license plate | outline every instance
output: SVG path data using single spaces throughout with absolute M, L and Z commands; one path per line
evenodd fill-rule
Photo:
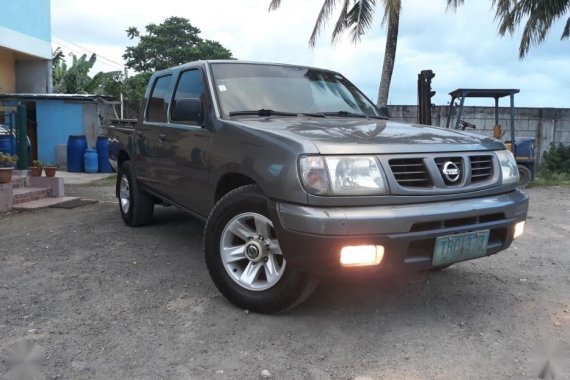
M 485 255 L 490 233 L 489 229 L 481 231 L 473 232 L 437 237 L 432 263 L 435 266 L 443 265 L 483 256 Z

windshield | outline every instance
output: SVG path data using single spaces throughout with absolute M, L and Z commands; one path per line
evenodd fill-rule
M 359 90 L 340 74 L 327 71 L 302 67 L 260 64 L 224 63 L 211 64 L 215 88 L 221 108 L 222 113 L 225 117 L 245 111 L 270 110 L 277 112 L 286 112 L 296 114 L 334 114 L 345 115 L 354 114 L 378 117 L 379 115 L 375 107 Z

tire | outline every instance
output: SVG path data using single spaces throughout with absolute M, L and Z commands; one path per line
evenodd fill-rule
M 117 180 L 117 193 L 119 200 L 119 207 L 124 223 L 132 227 L 143 226 L 151 223 L 154 209 L 154 200 L 152 196 L 141 189 L 136 180 L 130 161 L 124 161 L 121 165 L 118 171 Z
M 518 165 L 519 177 L 520 175 L 518 186 L 520 188 L 526 188 L 530 183 L 532 179 L 532 174 L 531 170 L 527 167 L 523 165 Z
M 267 208 L 267 199 L 257 185 L 246 185 L 229 192 L 213 208 L 206 223 L 204 237 L 204 247 L 206 264 L 211 277 L 218 290 L 231 302 L 241 308 L 255 312 L 269 314 L 281 312 L 291 309 L 306 299 L 317 286 L 317 281 L 307 274 L 288 265 L 280 249 Z

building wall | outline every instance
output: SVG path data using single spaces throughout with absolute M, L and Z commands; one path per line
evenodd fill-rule
M 549 149 L 551 143 L 570 145 L 570 109 L 566 108 L 515 108 L 515 133 L 517 137 L 535 137 L 537 142 L 538 160 L 540 160 L 543 153 Z M 464 107 L 462 119 L 476 125 L 477 129 L 468 131 L 491 136 L 495 122 L 494 107 Z M 412 123 L 416 123 L 418 119 L 418 106 L 388 106 L 390 116 L 392 120 Z M 446 127 L 449 106 L 433 106 L 432 111 L 432 126 Z M 510 109 L 502 106 L 499 110 L 499 122 L 506 133 L 502 140 L 510 139 Z M 454 117 L 452 119 L 450 127 L 454 126 Z M 456 109 L 453 116 L 457 118 Z
M 84 128 L 83 104 L 66 102 L 62 100 L 37 100 L 36 105 L 38 147 L 38 159 L 44 162 L 56 162 L 56 144 L 67 144 L 69 135 L 85 135 Z
M 0 23 L 0 45 L 7 48 L 30 55 L 47 59 L 51 59 L 51 31 L 50 0 L 10 0 L 12 1 L 2 1 Z
M 16 91 L 16 74 L 14 54 L 13 51 L 6 49 L 0 48 L 0 93 L 12 93 Z

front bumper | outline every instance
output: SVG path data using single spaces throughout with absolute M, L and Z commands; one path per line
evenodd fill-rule
M 283 252 L 289 264 L 316 275 L 332 273 L 340 270 L 340 250 L 345 245 L 382 245 L 386 249 L 382 263 L 367 270 L 385 274 L 398 273 L 431 269 L 436 237 L 466 232 L 490 229 L 490 236 L 486 255 L 491 255 L 510 247 L 515 223 L 526 220 L 528 205 L 528 197 L 522 192 L 515 190 L 508 193 L 478 198 L 440 202 L 387 206 L 359 207 L 313 207 L 277 202 L 269 202 L 277 235 Z

